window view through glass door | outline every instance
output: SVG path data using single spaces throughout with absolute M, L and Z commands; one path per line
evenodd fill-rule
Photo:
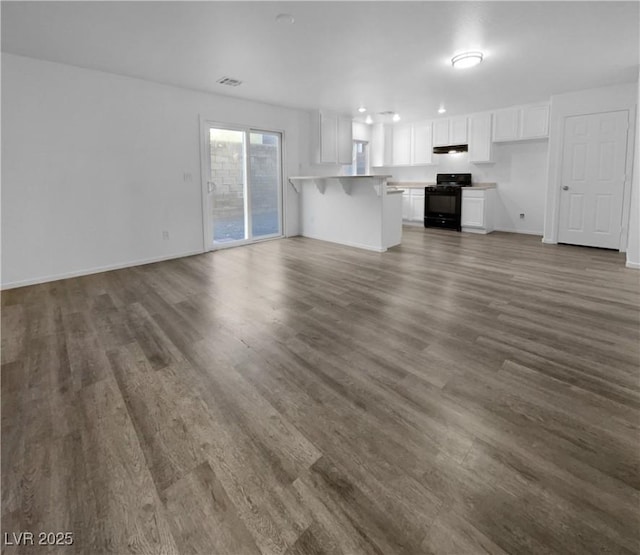
M 209 176 L 208 185 L 209 247 L 214 248 L 250 242 L 254 240 L 282 236 L 281 133 L 244 129 L 226 129 L 209 126 L 208 131 L 208 166 Z
M 369 175 L 369 146 L 368 142 L 359 140 L 353 140 L 352 161 L 352 165 L 345 167 L 345 175 Z

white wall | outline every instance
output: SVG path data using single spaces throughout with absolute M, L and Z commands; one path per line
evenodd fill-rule
M 556 244 L 558 231 L 558 215 L 560 192 L 560 176 L 562 159 L 563 131 L 565 118 L 570 116 L 620 110 L 628 110 L 630 114 L 630 128 L 627 155 L 627 175 L 631 175 L 633 165 L 636 112 L 636 107 L 638 96 L 638 83 L 627 84 L 580 91 L 552 96 L 551 101 L 548 180 L 546 200 L 544 234 L 543 242 Z M 628 239 L 631 187 L 626 186 L 623 207 L 623 229 L 619 250 L 626 251 Z
M 634 157 L 631 198 L 630 205 L 629 233 L 626 257 L 626 266 L 633 268 L 640 269 L 640 167 L 640 111 L 636 110 L 636 122 L 634 152 Z M 637 94 L 637 106 L 640 105 L 640 80 L 639 78 Z
M 305 112 L 214 95 L 3 53 L 2 57 L 2 287 L 16 286 L 203 251 L 199 116 L 217 121 L 285 131 L 285 176 L 299 173 L 308 163 L 308 132 Z M 286 235 L 299 234 L 298 197 L 285 180 Z M 162 230 L 169 230 L 170 240 L 163 240 Z
M 497 230 L 542 235 L 547 174 L 547 140 L 506 143 L 494 143 L 493 148 L 494 164 L 469 164 L 467 153 L 451 155 L 433 155 L 438 165 L 421 167 L 393 168 L 376 169 L 376 173 L 391 173 L 394 181 L 420 181 L 435 182 L 437 173 L 471 173 L 474 182 L 497 182 L 495 222 Z M 524 220 L 519 217 L 520 212 L 525 214 Z

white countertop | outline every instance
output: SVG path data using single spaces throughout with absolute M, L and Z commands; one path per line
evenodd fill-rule
M 495 189 L 497 188 L 497 184 L 488 182 L 489 183 L 473 183 L 471 189 L 474 190 L 478 190 Z
M 437 184 L 434 182 L 387 182 L 387 186 L 400 187 L 407 189 L 414 188 L 423 188 L 429 186 L 434 186 Z
M 355 179 L 370 178 L 387 179 L 393 176 L 389 175 L 329 175 L 327 176 L 291 176 L 287 179 L 306 180 L 333 179 Z
M 393 187 L 399 188 L 408 189 L 422 188 L 430 186 L 436 186 L 436 182 L 388 182 L 387 185 Z M 477 183 L 473 183 L 471 189 L 476 190 L 480 190 L 493 189 L 497 188 L 497 184 L 493 182 L 479 182 Z

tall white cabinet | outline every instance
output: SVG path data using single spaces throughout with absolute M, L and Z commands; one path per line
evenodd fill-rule
M 468 151 L 469 161 L 473 163 L 487 163 L 492 162 L 492 114 L 489 112 L 485 113 L 472 114 L 468 119 L 469 129 Z
M 433 150 L 432 131 L 433 127 L 431 122 L 423 122 L 412 125 L 412 157 L 411 161 L 413 166 L 422 165 L 429 165 L 433 163 Z
M 412 125 L 397 125 L 393 127 L 392 154 L 392 166 L 407 166 L 411 165 L 412 159 Z
M 352 131 L 352 121 L 351 117 L 324 111 L 320 111 L 317 118 L 318 124 L 318 142 L 319 146 L 318 161 L 321 164 L 339 164 L 344 165 L 352 163 L 353 142 Z

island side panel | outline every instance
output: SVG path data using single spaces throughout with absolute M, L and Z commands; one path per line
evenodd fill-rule
M 402 191 L 391 193 L 384 194 L 383 217 L 383 243 L 386 248 L 390 248 L 401 244 L 402 234 Z
M 322 194 L 313 183 L 305 183 L 301 188 L 301 227 L 303 236 L 380 252 L 386 250 L 383 240 L 382 220 L 384 192 L 380 197 L 371 185 L 363 183 L 352 183 L 349 195 L 338 180 L 327 180 Z

